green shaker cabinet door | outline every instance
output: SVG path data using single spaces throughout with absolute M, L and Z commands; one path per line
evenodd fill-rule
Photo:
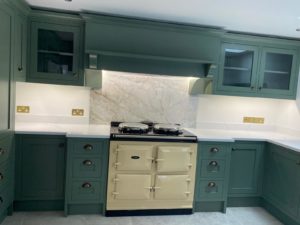
M 36 22 L 31 22 L 31 54 L 30 73 L 27 79 L 28 81 L 59 84 L 82 85 L 82 70 L 80 67 L 81 63 L 80 58 L 80 29 L 79 27 L 56 24 L 51 24 Z
M 217 86 L 217 91 L 234 92 L 247 92 L 251 93 L 256 91 L 256 76 L 258 57 L 258 48 L 253 46 L 230 44 L 225 43 L 222 45 L 221 58 L 221 66 L 219 72 L 220 72 L 218 81 Z
M 18 135 L 17 138 L 16 165 L 16 200 L 56 200 L 63 199 L 64 193 L 65 156 L 65 137 L 59 136 L 31 135 Z
M 260 77 L 258 90 L 260 94 L 270 94 L 275 96 L 279 95 L 294 96 L 296 92 L 297 84 L 297 76 L 294 76 L 299 72 L 296 71 L 297 57 L 297 51 L 293 50 L 289 50 L 272 48 L 264 48 L 262 52 L 262 58 L 259 77 Z
M 26 64 L 27 64 L 26 60 L 27 48 L 27 17 L 19 14 L 15 16 L 15 31 L 14 52 L 14 69 L 13 67 L 14 75 L 14 79 L 17 81 L 25 81 L 26 79 L 26 72 L 27 68 Z
M 241 197 L 260 196 L 262 187 L 261 180 L 263 172 L 263 144 L 261 143 L 238 142 L 233 144 L 232 148 L 230 168 L 229 191 L 229 197 Z
M 300 200 L 300 155 L 283 148 L 272 144 L 268 144 L 268 146 L 265 163 L 264 186 L 263 193 L 263 197 L 268 201 L 284 212 L 288 215 L 294 218 L 297 218 L 299 212 Z
M 1 5 L 4 3 L 0 3 L 1 8 L 0 9 L 0 31 L 1 35 L 0 48 L 0 106 L 1 104 L 0 111 L 0 131 L 9 129 L 9 121 L 10 115 L 9 117 L 10 112 L 9 108 L 10 90 L 10 77 L 11 55 L 11 49 L 12 45 L 11 41 L 12 37 L 12 17 L 10 13 Z

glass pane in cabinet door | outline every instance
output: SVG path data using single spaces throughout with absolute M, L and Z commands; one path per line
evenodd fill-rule
M 289 90 L 290 81 L 291 75 L 291 71 L 293 59 L 293 55 L 278 53 L 266 53 L 265 63 L 264 74 L 263 88 L 268 89 L 272 89 Z
M 223 81 L 223 85 L 227 86 L 244 87 L 249 87 L 251 86 L 252 74 L 252 70 L 254 54 L 254 51 L 247 50 L 229 49 L 225 49 L 225 57 L 224 68 Z
M 38 63 L 37 67 L 38 72 L 50 73 L 63 74 L 69 74 L 73 71 L 74 36 L 73 32 L 66 32 L 50 30 L 42 29 L 38 29 Z

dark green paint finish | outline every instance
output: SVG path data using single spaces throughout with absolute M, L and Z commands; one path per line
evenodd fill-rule
M 194 211 L 197 212 L 210 212 L 223 211 L 225 214 L 226 210 L 226 206 L 224 204 L 226 203 L 223 201 L 201 201 L 199 202 L 195 202 L 194 205 Z
M 229 191 L 228 196 L 233 197 L 241 197 L 260 196 L 261 194 L 262 185 L 264 152 L 264 143 L 248 142 L 237 142 L 232 144 L 232 148 L 230 166 Z
M 29 32 L 30 30 L 29 39 L 29 72 L 27 76 L 27 81 L 32 82 L 71 85 L 83 85 L 83 24 L 79 22 L 72 17 L 65 16 L 54 13 L 33 13 L 29 19 Z M 66 51 L 65 46 L 67 46 L 67 40 L 72 43 L 71 50 Z M 52 46 L 52 49 L 43 49 L 41 44 L 49 46 Z
M 272 144 L 268 144 L 267 147 L 265 162 L 263 190 L 263 196 L 266 201 L 275 206 L 281 211 L 292 218 L 300 220 L 299 214 L 300 210 L 300 154 L 295 152 L 290 151 L 282 147 Z
M 23 201 L 14 201 L 14 206 L 13 204 L 14 210 L 15 211 L 62 211 L 64 207 L 64 201 L 62 200 L 27 200 Z
M 65 137 L 63 136 L 33 135 L 17 135 L 16 138 L 16 200 L 20 201 L 45 200 L 60 200 L 64 199 L 65 161 Z
M 261 197 L 228 197 L 227 207 L 261 207 L 262 205 L 262 201 Z
M 66 179 L 65 202 L 65 215 L 80 213 L 80 206 L 83 206 L 83 213 L 95 213 L 95 209 L 99 213 L 104 213 L 106 197 L 106 191 L 108 167 L 108 159 L 109 139 L 97 138 L 68 138 L 67 162 Z

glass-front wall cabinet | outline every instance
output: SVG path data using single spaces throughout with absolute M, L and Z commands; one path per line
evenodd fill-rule
M 53 24 L 49 24 L 33 22 L 31 25 L 31 55 L 32 59 L 31 64 L 31 72 L 29 76 L 29 82 L 32 78 L 33 81 L 49 83 L 75 84 L 79 79 L 79 46 L 79 28 L 77 27 L 68 26 Z
M 250 92 L 254 90 L 255 74 L 256 67 L 257 63 L 257 48 L 250 46 L 243 46 L 228 44 L 224 44 L 222 48 L 221 76 L 219 80 L 218 87 L 223 90 L 248 91 Z
M 262 58 L 261 62 L 260 75 L 259 90 L 266 93 L 279 92 L 285 93 L 289 93 L 293 88 L 293 83 L 298 81 L 292 75 L 296 73 L 295 69 L 296 59 L 296 52 L 292 50 L 275 49 L 269 48 L 264 48 L 262 54 Z

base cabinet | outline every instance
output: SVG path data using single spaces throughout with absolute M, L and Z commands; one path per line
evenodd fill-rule
M 263 198 L 268 202 L 276 206 L 280 210 L 284 213 L 298 221 L 300 224 L 300 154 L 298 154 L 282 147 L 271 144 L 268 144 L 266 157 L 265 162 L 265 169 L 263 191 Z
M 228 197 L 245 197 L 260 196 L 262 187 L 263 163 L 264 143 L 248 142 L 237 142 L 232 145 L 230 167 L 229 186 Z
M 47 209 L 46 205 L 49 204 L 49 210 L 52 209 L 62 209 L 62 205 L 58 208 L 58 202 L 62 202 L 64 195 L 64 185 L 65 163 L 65 137 L 52 135 L 53 136 L 41 135 L 17 135 L 16 138 L 16 202 L 16 210 L 38 210 L 41 208 Z M 40 204 L 45 203 L 45 207 L 42 207 L 32 203 L 37 200 Z M 52 204 L 54 208 L 50 208 Z

